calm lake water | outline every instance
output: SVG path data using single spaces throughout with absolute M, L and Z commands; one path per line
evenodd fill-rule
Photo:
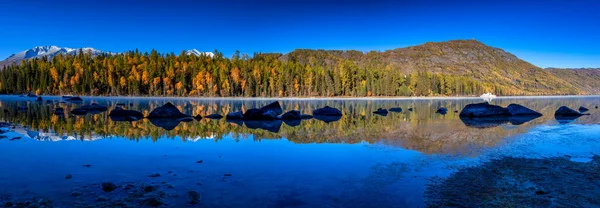
M 466 104 L 483 102 L 481 99 L 373 100 L 280 100 L 284 112 L 295 109 L 310 115 L 313 109 L 328 106 L 340 109 L 344 115 L 339 121 L 327 122 L 315 119 L 298 122 L 240 123 L 205 118 L 197 121 L 163 124 L 145 120 L 130 122 L 114 122 L 107 115 L 119 102 L 125 104 L 124 108 L 141 111 L 146 115 L 153 109 L 171 101 L 185 113 L 193 115 L 225 114 L 229 112 L 264 106 L 274 100 L 191 99 L 167 98 L 163 99 L 83 97 L 84 103 L 60 103 L 61 97 L 44 97 L 44 102 L 37 102 L 30 98 L 11 96 L 0 96 L 1 119 L 16 126 L 0 140 L 0 202 L 22 202 L 48 198 L 55 207 L 119 206 L 134 207 L 153 204 L 147 201 L 154 198 L 165 207 L 422 207 L 427 205 L 423 194 L 431 180 L 441 180 L 461 168 L 477 165 L 484 161 L 504 156 L 527 157 L 548 157 L 568 155 L 575 161 L 584 162 L 594 154 L 600 154 L 600 110 L 593 107 L 600 104 L 600 97 L 524 98 L 506 98 L 493 100 L 491 104 L 506 106 L 511 103 L 522 104 L 545 115 L 529 121 L 494 121 L 486 122 L 461 119 L 455 110 L 460 111 Z M 583 105 L 590 109 L 590 114 L 569 122 L 557 122 L 552 114 L 562 105 L 576 109 Z M 95 103 L 109 106 L 109 111 L 83 116 L 71 115 L 69 111 L 81 105 Z M 376 108 L 402 107 L 403 111 L 382 116 L 373 114 Z M 197 191 L 202 196 L 198 205 L 189 205 L 188 191 Z M 102 182 L 111 182 L 119 186 L 115 191 L 105 192 L 100 188 Z M 65 107 L 65 115 L 53 115 L 52 110 L 57 107 Z M 437 107 L 446 107 L 448 111 L 447 115 L 436 114 Z M 152 185 L 156 190 L 141 190 Z M 28 110 L 19 110 L 19 106 L 27 106 Z

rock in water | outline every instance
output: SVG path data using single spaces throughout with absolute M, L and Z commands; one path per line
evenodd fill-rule
M 278 118 L 278 114 L 276 114 L 276 112 L 269 110 L 264 112 L 263 113 L 261 116 L 261 120 L 277 120 Z
M 93 103 L 89 105 L 83 105 L 82 104 L 81 109 L 84 109 L 88 111 L 105 111 L 109 109 L 106 106 L 100 105 L 96 103 Z
M 71 179 L 72 177 L 72 175 L 71 174 L 67 174 L 65 177 L 65 179 Z
M 279 115 L 283 113 L 283 111 L 281 107 L 279 102 L 277 101 L 275 101 L 259 109 L 264 113 L 268 111 L 272 111 L 277 115 Z
M 513 104 L 515 103 L 508 105 L 507 108 L 508 112 L 513 116 L 525 115 L 532 116 L 542 116 L 542 114 L 526 107 L 518 104 Z
M 445 115 L 447 113 L 447 109 L 443 107 L 441 107 L 435 112 L 443 115 Z
M 243 120 L 244 118 L 244 116 L 242 112 L 238 111 L 239 112 L 231 112 L 226 115 L 226 119 L 231 120 Z
M 470 104 L 466 105 L 462 111 L 460 112 L 460 116 L 475 117 L 496 116 L 510 116 L 508 109 L 495 105 L 490 105 L 489 103 L 485 102 L 484 103 Z
M 302 119 L 302 115 L 301 115 L 300 111 L 294 110 L 290 111 L 289 111 L 284 114 L 283 114 L 281 118 L 285 120 L 297 120 Z
M 36 101 L 39 102 L 43 102 L 43 101 L 42 97 L 37 97 Z
M 193 204 L 198 204 L 200 202 L 201 196 L 197 191 L 188 191 L 188 198 L 190 202 L 188 203 Z
M 581 113 L 569 108 L 565 106 L 561 106 L 560 108 L 555 111 L 555 116 L 580 116 L 584 114 L 581 114 Z
M 148 116 L 148 118 L 176 118 L 189 117 L 191 116 L 181 113 L 177 107 L 172 104 L 172 103 L 169 102 L 164 105 L 153 110 Z
M 79 97 L 66 97 L 65 101 L 66 100 L 68 102 L 82 102 L 83 100 Z M 65 98 L 64 96 L 63 98 Z
M 205 118 L 214 119 L 221 119 L 223 116 L 219 114 L 212 114 L 204 116 Z
M 408 108 L 409 111 L 413 111 L 413 108 Z
M 88 111 L 84 109 L 78 108 L 71 110 L 71 113 L 75 115 L 83 115 L 87 114 Z
M 110 182 L 105 182 L 101 184 L 102 190 L 105 192 L 110 192 L 116 189 L 117 187 L 114 183 Z
M 402 112 L 402 108 L 400 107 L 393 107 L 395 108 L 390 108 L 389 111 L 392 112 Z
M 377 110 L 372 113 L 383 116 L 387 116 L 388 112 L 388 110 L 380 108 L 377 109 Z
M 313 115 L 316 116 L 342 116 L 342 115 L 341 111 L 335 108 L 334 108 L 327 106 L 323 107 L 325 108 L 320 108 L 313 111 Z
M 119 107 L 114 108 L 109 114 L 110 118 L 114 120 L 121 120 L 126 121 L 131 120 L 130 118 L 140 119 L 144 117 L 144 115 L 140 112 L 132 110 L 125 110 Z
M 263 112 L 262 111 L 258 109 L 252 108 L 252 109 L 245 110 L 247 111 L 243 114 L 244 119 L 247 120 L 260 120 Z
M 581 113 L 589 111 L 589 109 L 585 107 L 581 106 L 580 105 L 579 110 Z

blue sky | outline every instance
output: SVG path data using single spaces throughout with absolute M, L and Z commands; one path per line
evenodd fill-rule
M 582 0 L 558 1 L 432 1 L 331 0 L 285 1 L 264 0 L 180 1 L 149 1 L 127 0 L 118 1 L 76 0 L 64 1 L 0 0 L 0 19 L 3 25 L 0 31 L 0 60 L 14 53 L 40 45 L 56 45 L 66 47 L 92 47 L 106 51 L 118 52 L 135 49 L 149 51 L 154 48 L 162 52 L 180 52 L 187 49 L 196 48 L 203 51 L 212 51 L 216 49 L 228 56 L 237 50 L 243 53 L 264 52 L 288 52 L 296 48 L 331 49 L 383 50 L 420 44 L 424 42 L 474 38 L 489 45 L 502 48 L 540 67 L 600 67 L 600 1 Z

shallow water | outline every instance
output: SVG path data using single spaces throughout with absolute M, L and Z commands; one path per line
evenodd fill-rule
M 58 207 L 96 205 L 100 196 L 116 199 L 128 194 L 121 188 L 106 194 L 100 188 L 100 183 L 110 181 L 120 186 L 132 183 L 140 186 L 154 183 L 160 186 L 158 192 L 165 192 L 159 199 L 169 207 L 189 206 L 186 193 L 192 189 L 203 195 L 199 206 L 211 207 L 424 207 L 425 202 L 422 196 L 431 178 L 447 176 L 462 167 L 476 165 L 485 160 L 505 156 L 532 157 L 546 157 L 568 155 L 575 161 L 585 162 L 592 154 L 600 154 L 600 111 L 593 106 L 600 104 L 600 97 L 518 98 L 495 99 L 492 104 L 506 106 L 511 103 L 522 104 L 545 115 L 519 125 L 506 121 L 496 121 L 483 125 L 459 119 L 458 112 L 467 104 L 481 102 L 479 99 L 367 100 L 281 100 L 283 111 L 298 110 L 309 115 L 315 109 L 327 105 L 340 109 L 344 115 L 340 120 L 328 123 L 315 119 L 294 123 L 247 124 L 208 119 L 158 126 L 147 120 L 131 122 L 114 122 L 107 115 L 119 102 L 125 104 L 124 108 L 141 111 L 145 114 L 167 102 L 172 102 L 186 114 L 197 115 L 221 114 L 263 106 L 274 100 L 117 98 L 85 97 L 83 103 L 60 103 L 61 97 L 43 97 L 52 103 L 36 102 L 32 99 L 14 96 L 0 96 L 0 107 L 9 111 L 0 113 L 0 118 L 17 126 L 12 132 L 5 133 L 6 138 L 0 140 L 0 155 L 2 159 L 0 175 L 0 201 L 18 201 L 29 200 L 34 196 L 49 198 Z M 561 123 L 555 120 L 553 112 L 562 105 L 576 109 L 580 106 L 587 106 L 591 115 Z M 68 112 L 81 104 L 97 103 L 109 106 L 109 111 L 91 115 L 75 116 Z M 402 107 L 403 112 L 381 116 L 371 113 L 378 108 Z M 65 115 L 59 116 L 51 114 L 55 107 L 65 107 Z M 438 107 L 446 107 L 449 114 L 443 115 L 435 113 Z M 74 197 L 69 195 L 74 191 L 83 192 L 82 196 Z M 17 106 L 29 106 L 27 111 L 19 111 Z M 148 193 L 137 197 L 146 198 L 154 195 Z M 161 177 L 147 177 L 158 172 Z M 71 179 L 64 179 L 67 174 L 73 175 Z M 18 135 L 22 139 L 10 140 Z

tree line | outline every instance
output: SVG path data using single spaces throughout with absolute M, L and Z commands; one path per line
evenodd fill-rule
M 510 90 L 496 84 L 480 82 L 472 77 L 431 72 L 424 70 L 409 70 L 409 74 L 404 74 L 390 65 L 376 62 L 360 63 L 349 58 L 341 58 L 331 59 L 324 57 L 323 53 L 333 53 L 337 51 L 307 50 L 300 50 L 287 54 L 274 54 L 256 53 L 251 56 L 237 52 L 230 58 L 225 58 L 222 53 L 216 51 L 214 56 L 200 55 L 189 55 L 183 52 L 178 55 L 172 53 L 160 54 L 155 50 L 145 54 L 136 50 L 117 54 L 106 53 L 93 56 L 88 52 L 80 51 L 75 54 L 59 54 L 51 58 L 46 57 L 24 60 L 0 70 L 0 93 L 11 94 L 33 92 L 40 94 L 108 95 L 155 96 L 260 97 L 300 97 L 323 96 L 444 96 L 477 95 L 489 91 L 499 94 L 510 94 Z

